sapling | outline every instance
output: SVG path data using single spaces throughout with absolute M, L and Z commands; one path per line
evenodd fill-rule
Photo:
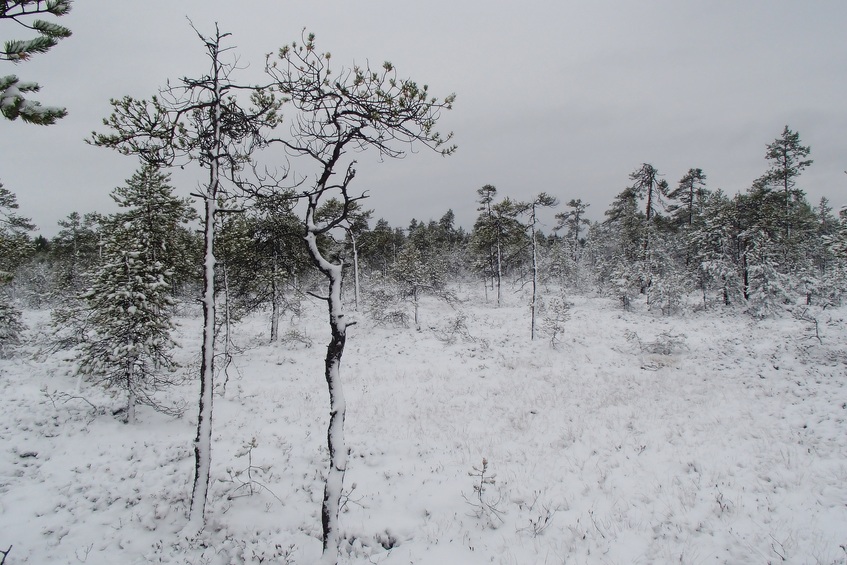
M 235 455 L 236 458 L 247 457 L 247 467 L 243 469 L 235 471 L 231 468 L 226 468 L 231 482 L 237 485 L 230 493 L 227 497 L 230 500 L 244 496 L 251 496 L 260 490 L 264 490 L 269 493 L 281 503 L 281 499 L 262 482 L 258 480 L 270 472 L 271 465 L 260 466 L 253 463 L 253 450 L 258 447 L 258 442 L 256 437 L 252 437 L 250 441 L 245 442 L 242 447 Z
M 487 494 L 488 486 L 494 485 L 496 481 L 496 474 L 489 472 L 487 459 L 483 458 L 480 467 L 474 466 L 468 475 L 476 479 L 473 488 L 474 493 L 471 498 L 463 494 L 464 499 L 474 510 L 472 515 L 478 518 L 486 518 L 492 528 L 496 528 L 498 524 L 494 519 L 502 523 L 504 511 L 498 506 L 502 500 L 502 495 L 498 495 L 496 500 Z

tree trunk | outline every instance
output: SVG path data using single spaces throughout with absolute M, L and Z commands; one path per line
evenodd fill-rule
M 419 314 L 419 299 L 418 295 L 419 293 L 417 287 L 415 287 L 412 292 L 413 296 L 414 312 L 414 319 L 415 325 L 417 330 L 420 331 Z
M 340 377 L 340 366 L 346 340 L 346 324 L 341 313 L 340 294 L 341 281 L 339 272 L 338 280 L 330 280 L 331 292 L 329 302 L 331 337 L 327 350 L 325 365 L 325 373 L 330 399 L 330 416 L 327 434 L 327 443 L 329 455 L 329 464 L 322 506 L 323 553 L 321 562 L 326 565 L 334 565 L 337 561 L 339 543 L 341 538 L 338 517 L 347 461 L 347 450 L 344 438 L 344 424 L 346 412 L 346 405 Z
M 208 195 L 205 199 L 204 262 L 204 288 L 202 301 L 204 322 L 201 355 L 200 388 L 197 433 L 194 442 L 195 464 L 195 475 L 191 499 L 188 528 L 195 533 L 200 531 L 204 524 L 204 512 L 207 499 L 210 475 L 213 394 L 214 378 L 215 308 L 215 294 L 214 281 L 215 261 L 213 245 L 216 199 Z M 213 164 L 213 181 L 216 186 L 216 169 Z
M 354 283 L 354 310 L 358 311 L 359 306 L 360 294 L 359 271 L 358 253 L 356 241 L 355 237 L 352 232 L 348 230 L 348 233 L 351 239 L 353 255 Z
M 209 109 L 212 131 L 208 153 L 209 183 L 204 196 L 205 209 L 204 220 L 204 262 L 202 303 L 204 324 L 201 353 L 200 389 L 197 428 L 194 444 L 195 460 L 195 473 L 187 528 L 189 533 L 197 533 L 202 530 L 210 480 L 214 378 L 214 364 L 216 327 L 215 264 L 214 247 L 217 200 L 220 187 L 220 167 L 224 152 L 221 129 L 223 96 L 221 81 L 221 66 L 217 44 L 210 44 L 210 54 L 213 62 L 210 80 L 213 87 L 213 95 Z
M 228 369 L 232 359 L 231 346 L 231 313 L 230 294 L 228 280 L 228 267 L 224 263 L 222 267 L 224 300 L 223 299 L 224 313 L 224 318 L 223 327 L 224 331 L 223 370 L 223 381 L 221 384 L 221 396 L 223 397 L 225 394 L 229 376 Z
M 127 401 L 125 423 L 130 424 L 134 424 L 136 420 L 136 415 L 135 411 L 136 405 L 136 396 L 133 387 L 133 364 L 130 364 L 127 373 L 127 393 L 128 391 Z
M 331 339 L 327 347 L 325 362 L 325 376 L 329 392 L 330 406 L 330 415 L 327 436 L 329 463 L 321 512 L 323 536 L 323 551 L 321 561 L 321 565 L 333 565 L 337 563 L 339 543 L 341 539 L 338 517 L 347 461 L 347 451 L 344 438 L 344 423 L 346 412 L 346 402 L 344 397 L 340 375 L 340 364 L 346 340 L 346 330 L 349 324 L 344 315 L 342 301 L 342 273 L 343 265 L 331 263 L 321 255 L 317 243 L 317 230 L 314 224 L 314 211 L 317 207 L 317 196 L 312 196 L 306 215 L 306 232 L 305 239 L 311 258 L 318 269 L 327 277 L 329 284 L 329 295 L 325 298 L 328 304 Z
M 532 256 L 532 283 L 531 308 L 531 340 L 535 340 L 536 320 L 536 308 L 537 286 L 538 271 L 537 258 L 537 245 L 535 229 L 536 219 L 535 206 L 533 205 L 532 210 L 531 225 L 532 235 L 531 233 Z
M 501 244 L 500 243 L 499 234 L 498 236 L 496 246 L 496 287 L 497 307 L 500 307 L 501 303 L 501 291 L 502 269 Z
M 272 291 L 272 311 L 271 316 L 270 339 L 272 343 L 278 341 L 278 332 L 280 313 L 281 294 L 280 289 L 280 285 L 278 279 L 278 265 L 276 255 L 273 259 L 272 279 L 271 283 Z

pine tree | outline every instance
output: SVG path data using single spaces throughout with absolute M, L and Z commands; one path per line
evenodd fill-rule
M 427 293 L 431 293 L 442 296 L 445 284 L 444 278 L 446 269 L 444 263 L 436 257 L 431 257 L 425 262 L 422 252 L 412 243 L 408 242 L 398 253 L 397 260 L 391 269 L 391 277 L 398 286 L 401 297 L 413 303 L 415 327 L 420 330 L 419 306 L 421 296 Z
M 39 19 L 27 23 L 26 18 L 39 14 L 48 14 L 58 17 L 66 15 L 71 9 L 72 0 L 1 0 L 0 5 L 0 20 L 11 20 L 38 34 L 35 38 L 24 40 L 12 40 L 6 41 L 0 54 L 0 60 L 9 61 L 17 64 L 30 59 L 33 55 L 47 52 L 62 39 L 71 36 L 71 31 L 63 26 Z M 26 122 L 41 125 L 49 125 L 68 114 L 64 108 L 43 106 L 38 102 L 27 98 L 28 93 L 40 91 L 40 85 L 30 82 L 23 82 L 15 75 L 0 76 L 0 110 L 7 119 L 12 120 L 19 118 Z
M 612 228 L 618 235 L 622 259 L 631 262 L 637 261 L 642 249 L 641 242 L 645 241 L 646 235 L 644 214 L 638 209 L 639 199 L 638 191 L 631 187 L 627 187 L 615 197 L 609 208 L 605 213 L 606 219 L 603 224 Z
M 583 228 L 590 225 L 590 221 L 585 217 L 587 209 L 590 205 L 583 203 L 581 199 L 571 199 L 566 205 L 570 210 L 563 212 L 557 213 L 555 217 L 559 221 L 553 231 L 565 229 L 565 243 L 570 250 L 573 259 L 576 259 L 578 249 L 580 245 L 580 238 Z
M 703 292 L 704 304 L 708 303 L 706 292 L 710 289 L 719 289 L 723 305 L 730 305 L 733 301 L 741 298 L 743 294 L 740 269 L 739 226 L 736 204 L 724 196 L 723 191 L 717 190 L 706 198 L 703 209 L 702 221 L 695 225 L 689 234 L 692 248 L 695 252 L 694 261 L 699 270 L 699 286 Z
M 337 563 L 341 534 L 338 519 L 348 452 L 344 442 L 343 430 L 346 408 L 342 387 L 340 368 L 350 321 L 345 315 L 342 301 L 343 263 L 324 256 L 318 244 L 318 238 L 341 227 L 352 204 L 364 197 L 350 194 L 350 186 L 356 174 L 355 163 L 347 155 L 347 151 L 373 149 L 383 157 L 402 157 L 408 147 L 421 144 L 443 155 L 450 155 L 456 148 L 448 143 L 452 135 L 441 136 L 434 128 L 442 111 L 451 108 L 455 97 L 451 94 L 440 100 L 431 96 L 426 85 L 420 86 L 412 80 L 400 79 L 391 62 L 385 62 L 380 69 L 354 65 L 352 69 L 332 72 L 330 55 L 316 50 L 313 34 L 304 35 L 302 43 L 293 43 L 280 49 L 277 60 L 269 63 L 266 69 L 278 90 L 290 100 L 296 114 L 290 141 L 284 142 L 290 154 L 302 156 L 315 167 L 314 182 L 304 193 L 307 200 L 304 221 L 304 238 L 314 265 L 325 278 L 328 285 L 327 294 L 321 298 L 327 302 L 331 337 L 325 359 L 325 374 L 330 400 L 330 418 L 327 436 L 327 446 L 330 458 L 322 505 L 323 552 L 321 563 L 328 565 Z M 341 215 L 318 222 L 315 215 L 323 202 L 334 196 L 342 202 Z
M 162 405 L 153 398 L 154 393 L 170 381 L 160 373 L 174 366 L 169 352 L 173 347 L 169 310 L 172 300 L 169 295 L 166 279 L 168 273 L 159 261 L 151 260 L 153 253 L 132 230 L 118 228 L 111 233 L 105 247 L 105 261 L 93 278 L 92 286 L 81 295 L 87 311 L 90 332 L 81 346 L 79 372 L 85 377 L 109 388 L 116 388 L 127 394 L 125 421 L 132 424 L 135 420 L 135 407 L 139 402 L 162 410 Z
M 478 209 L 482 212 L 476 221 L 470 239 L 471 249 L 478 259 L 476 265 L 485 275 L 490 276 L 496 289 L 497 307 L 501 305 L 503 277 L 523 259 L 522 254 L 528 241 L 526 232 L 518 217 L 523 207 L 517 202 L 507 197 L 498 202 L 493 202 L 497 189 L 487 184 L 479 190 L 481 207 Z
M 668 184 L 666 180 L 658 178 L 662 175 L 650 164 L 644 163 L 641 167 L 630 174 L 629 178 L 633 183 L 630 188 L 637 200 L 645 199 L 643 250 L 648 251 L 650 244 L 650 237 L 655 226 L 660 220 L 659 207 L 664 205 L 663 199 L 668 195 Z
M 125 184 L 113 190 L 111 197 L 122 210 L 113 216 L 111 221 L 133 231 L 138 234 L 147 254 L 146 260 L 150 262 L 160 262 L 169 273 L 168 286 L 172 289 L 193 276 L 194 266 L 191 261 L 192 257 L 191 238 L 185 236 L 186 226 L 198 216 L 188 199 L 174 196 L 169 173 L 162 172 L 157 166 L 149 163 L 143 163 L 140 167 Z
M 293 209 L 296 202 L 292 194 L 281 193 L 260 198 L 247 214 L 247 222 L 252 234 L 254 249 L 254 266 L 242 275 L 253 277 L 254 296 L 259 304 L 271 304 L 270 342 L 277 341 L 279 320 L 284 308 L 284 287 L 312 267 L 302 244 L 302 230 L 299 219 L 294 215 Z
M 691 168 L 680 180 L 676 188 L 667 194 L 667 198 L 676 202 L 667 206 L 667 210 L 670 215 L 672 225 L 678 228 L 686 226 L 691 227 L 702 210 L 708 191 L 705 187 L 706 176 L 700 168 Z
M 32 251 L 32 246 L 28 232 L 35 228 L 30 220 L 17 214 L 18 205 L 15 195 L 3 187 L 0 182 L 0 350 L 4 355 L 8 355 L 14 345 L 18 345 L 20 333 L 23 328 L 21 320 L 21 314 L 11 302 L 7 285 L 11 282 L 15 271 Z
M 579 268 L 582 256 L 582 249 L 586 239 L 582 237 L 583 229 L 591 225 L 590 220 L 585 217 L 589 204 L 583 203 L 581 199 L 571 199 L 566 205 L 570 210 L 556 214 L 557 224 L 554 228 L 554 232 L 565 229 L 565 236 L 556 244 L 557 251 L 552 258 L 552 266 L 560 280 L 562 284 L 569 284 L 576 287 L 580 284 L 581 274 Z
M 531 327 L 531 340 L 535 340 L 536 330 L 536 321 L 538 294 L 539 268 L 538 234 L 537 231 L 538 217 L 537 215 L 539 208 L 551 208 L 558 205 L 558 200 L 543 191 L 533 201 L 524 204 L 520 206 L 524 213 L 529 213 L 529 221 L 526 227 L 529 232 L 531 252 L 531 297 L 530 301 Z
M 51 254 L 56 266 L 57 282 L 61 292 L 78 293 L 88 285 L 87 276 L 100 259 L 102 252 L 101 229 L 105 218 L 99 214 L 93 213 L 81 215 L 77 212 L 72 212 L 64 219 L 59 221 L 60 230 L 51 242 Z
M 804 199 L 804 193 L 796 188 L 796 180 L 805 168 L 812 164 L 813 160 L 807 158 L 810 152 L 810 147 L 801 145 L 799 133 L 793 131 L 786 125 L 780 137 L 767 146 L 766 159 L 770 162 L 770 167 L 762 179 L 768 187 L 782 192 L 783 208 L 782 221 L 785 239 L 789 238 L 794 222 L 792 218 L 792 212 L 795 205 Z

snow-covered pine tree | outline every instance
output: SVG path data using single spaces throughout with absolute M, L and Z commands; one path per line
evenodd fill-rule
M 65 15 L 71 10 L 72 0 L 5 0 L 0 3 L 0 20 L 11 20 L 30 30 L 35 31 L 38 35 L 31 39 L 6 41 L 0 53 L 0 60 L 18 63 L 28 60 L 34 55 L 46 52 L 57 44 L 59 40 L 69 37 L 72 33 L 69 29 L 57 24 L 38 19 L 29 22 L 25 20 L 33 15 L 48 14 L 58 17 Z M 64 108 L 43 106 L 38 102 L 27 98 L 28 93 L 40 91 L 40 86 L 35 83 L 22 81 L 15 75 L 0 76 L 0 111 L 9 120 L 20 118 L 26 122 L 41 125 L 48 125 L 65 116 L 67 112 Z
M 545 192 L 537 194 L 535 200 L 518 206 L 524 209 L 522 211 L 529 214 L 529 221 L 526 227 L 529 233 L 531 256 L 531 297 L 530 301 L 531 333 L 531 340 L 535 340 L 539 274 L 539 252 L 537 226 L 538 222 L 538 217 L 537 213 L 539 208 L 551 208 L 558 205 L 558 200 Z
M 154 399 L 154 393 L 171 381 L 162 374 L 174 365 L 169 351 L 174 347 L 171 337 L 170 307 L 172 303 L 166 280 L 168 272 L 159 261 L 152 259 L 152 252 L 132 229 L 117 225 L 111 232 L 105 246 L 103 263 L 93 278 L 91 287 L 80 295 L 87 310 L 88 334 L 80 347 L 79 360 L 79 371 L 82 377 L 110 388 L 120 390 L 126 394 L 125 422 L 135 422 L 135 407 L 139 402 L 162 410 L 163 406 Z
M 497 307 L 501 305 L 503 277 L 523 259 L 522 252 L 529 242 L 525 228 L 517 218 L 522 210 L 521 204 L 507 197 L 498 202 L 492 203 L 497 189 L 491 185 L 486 185 L 477 191 L 480 196 L 480 215 L 475 222 L 470 239 L 470 248 L 477 258 L 476 264 L 482 267 L 484 275 L 492 277 L 492 285 L 496 284 Z
M 192 254 L 190 238 L 183 237 L 187 224 L 198 217 L 189 199 L 176 197 L 173 193 L 174 189 L 170 182 L 170 174 L 162 171 L 155 165 L 143 162 L 140 167 L 125 184 L 114 189 L 110 196 L 121 209 L 110 221 L 122 225 L 124 229 L 131 229 L 137 234 L 146 250 L 146 260 L 151 263 L 159 261 L 168 273 L 168 285 L 173 291 L 174 279 L 183 282 L 196 270 L 196 264 L 191 264 Z
M 12 347 L 18 343 L 20 332 L 23 328 L 20 312 L 14 306 L 8 293 L 8 284 L 12 280 L 14 272 L 31 251 L 32 247 L 28 232 L 34 229 L 34 225 L 27 219 L 17 214 L 18 205 L 15 195 L 0 184 L 0 351 L 7 356 Z
M 742 235 L 746 244 L 745 258 L 746 268 L 746 289 L 748 308 L 748 312 L 754 316 L 760 318 L 772 315 L 778 311 L 791 300 L 790 283 L 779 262 L 781 255 L 779 248 L 764 231 L 750 230 Z
M 60 230 L 51 242 L 51 253 L 54 265 L 58 293 L 66 297 L 70 294 L 77 294 L 89 285 L 87 277 L 98 262 L 102 253 L 101 226 L 105 218 L 101 215 L 96 213 L 89 213 L 81 215 L 77 212 L 72 212 L 64 219 L 59 221 Z
M 419 306 L 421 296 L 428 293 L 444 296 L 445 276 L 445 266 L 438 256 L 424 258 L 420 250 L 412 242 L 407 242 L 398 254 L 397 259 L 391 270 L 391 277 L 399 289 L 400 297 L 412 301 L 415 327 L 420 331 Z
M 743 287 L 739 261 L 738 220 L 734 203 L 725 196 L 720 189 L 706 197 L 703 210 L 702 221 L 694 225 L 688 236 L 694 255 L 693 261 L 699 269 L 698 275 L 699 285 L 703 293 L 704 306 L 709 305 L 708 292 L 713 289 L 719 292 L 721 302 L 728 307 L 732 302 L 743 298 Z

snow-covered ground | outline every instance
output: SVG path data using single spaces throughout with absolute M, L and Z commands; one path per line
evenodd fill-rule
M 847 307 L 819 315 L 820 342 L 809 323 L 789 317 L 759 321 L 740 314 L 712 311 L 663 318 L 648 312 L 624 312 L 609 299 L 575 297 L 563 342 L 555 350 L 545 338 L 530 343 L 526 302 L 514 294 L 499 310 L 466 287 L 455 309 L 433 299 L 422 304 L 422 331 L 375 326 L 365 315 L 350 330 L 342 368 L 348 405 L 346 435 L 351 455 L 345 483 L 342 564 L 521 564 L 748 563 L 845 564 L 847 554 Z M 124 425 L 110 412 L 124 401 L 84 385 L 78 392 L 73 363 L 60 355 L 38 355 L 37 337 L 49 320 L 48 312 L 25 312 L 29 342 L 14 359 L 0 360 L 0 550 L 11 548 L 5 564 L 226 563 L 315 563 L 320 553 L 320 509 L 326 460 L 327 391 L 323 375 L 324 344 L 328 341 L 325 304 L 305 302 L 303 316 L 283 323 L 284 342 L 267 344 L 266 316 L 254 316 L 238 327 L 236 341 L 244 349 L 231 367 L 226 394 L 215 398 L 212 483 L 205 530 L 197 540 L 181 539 L 192 482 L 196 384 L 192 380 L 162 396 L 170 402 L 189 402 L 185 415 L 177 419 L 140 407 L 137 425 Z M 178 319 L 179 358 L 187 375 L 195 376 L 200 334 L 199 317 Z

